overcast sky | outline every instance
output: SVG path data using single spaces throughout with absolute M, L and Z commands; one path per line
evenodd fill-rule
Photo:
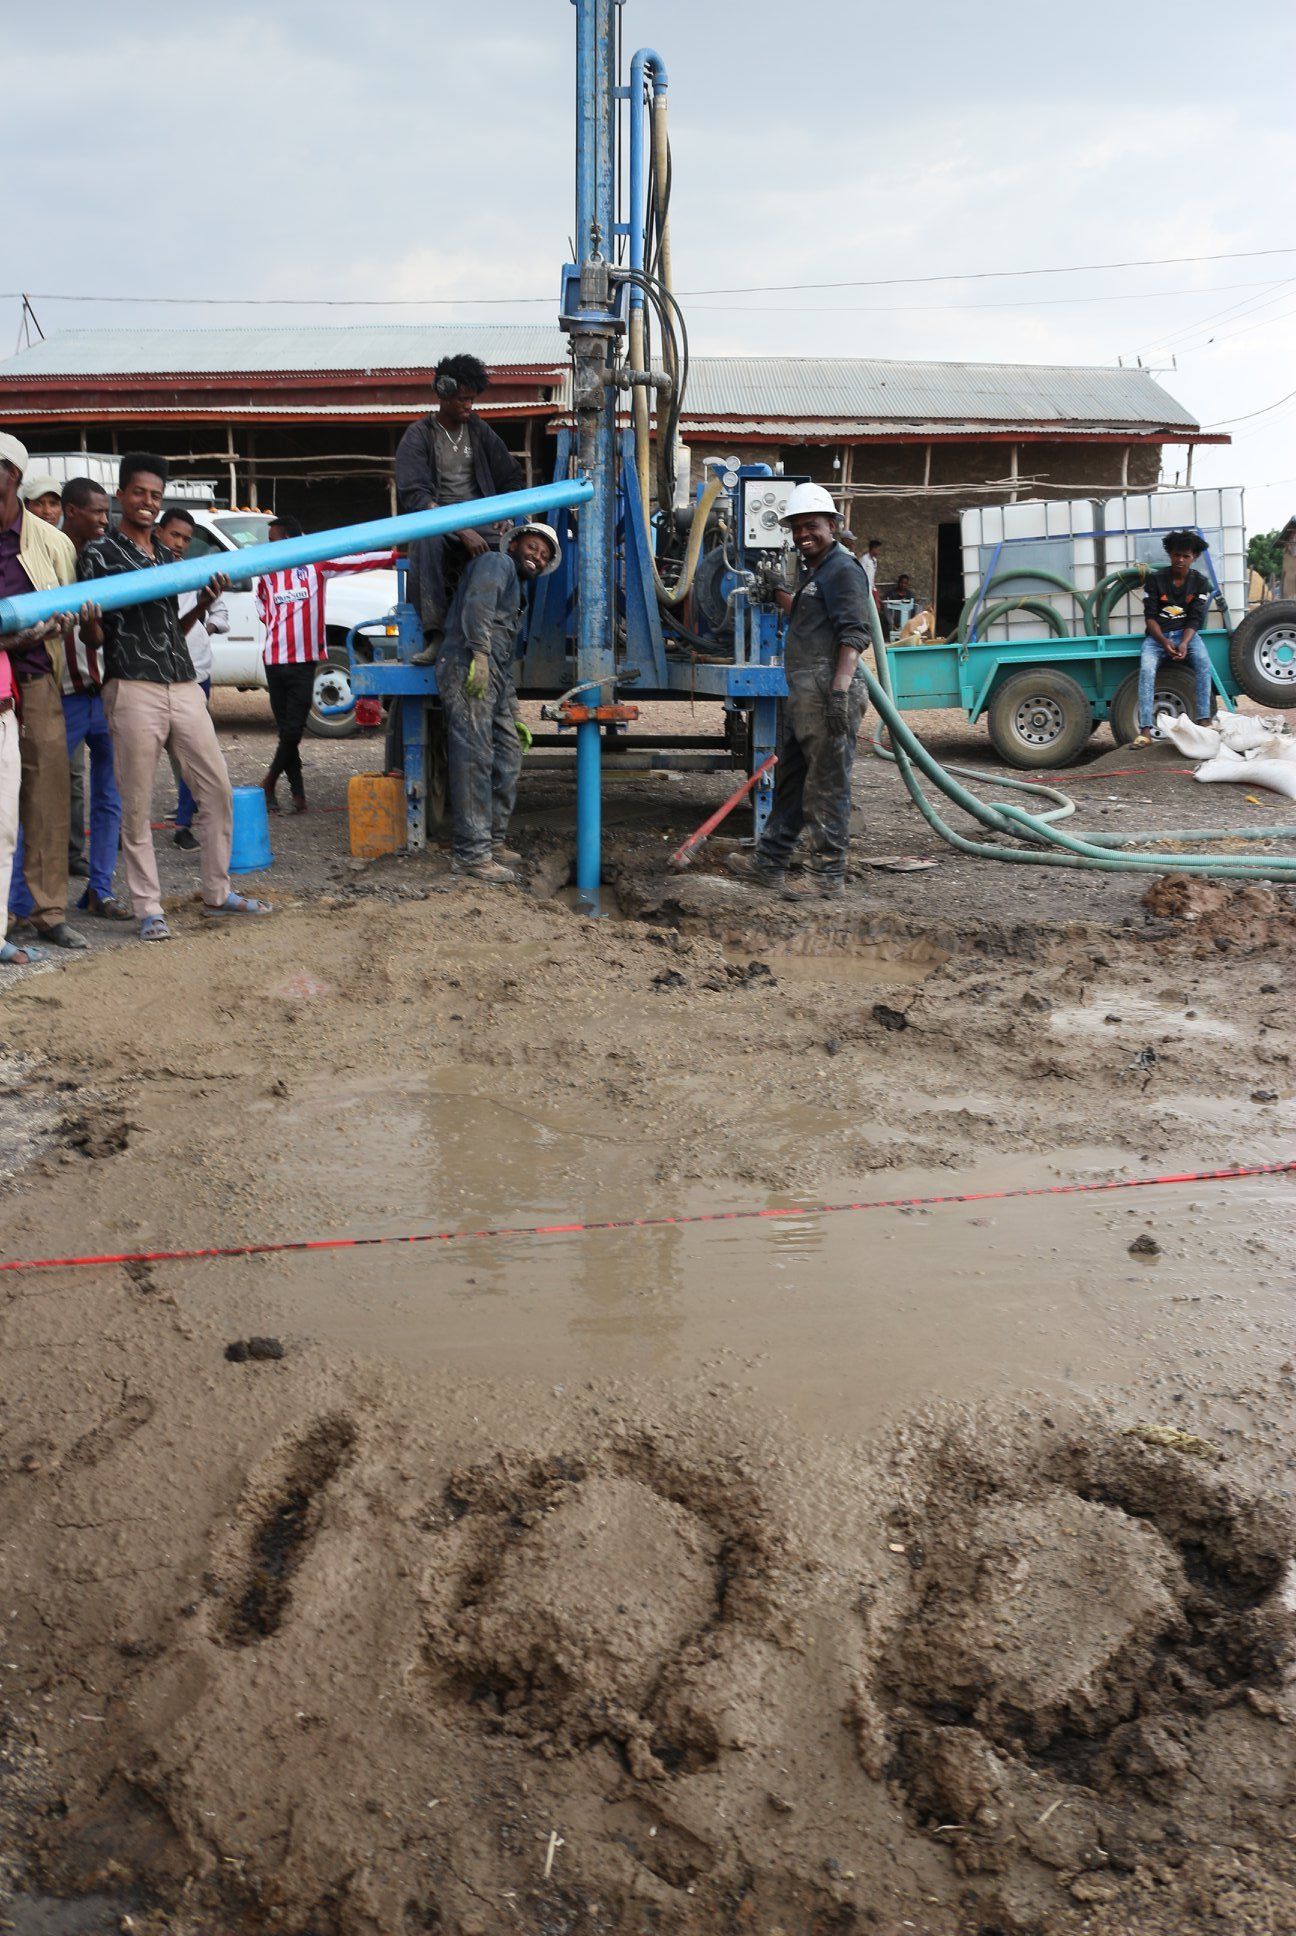
M 894 278 L 1284 249 L 1285 253 L 1106 272 L 835 290 L 697 295 L 686 303 L 694 351 L 1110 364 L 1142 354 L 1168 388 L 1208 426 L 1235 417 L 1233 448 L 1198 452 L 1196 481 L 1244 483 L 1252 532 L 1296 512 L 1296 400 L 1265 410 L 1296 387 L 1296 219 L 1286 213 L 1296 172 L 1296 7 L 1287 0 L 1090 1 L 1070 8 L 1017 0 L 906 0 L 886 8 L 853 0 L 789 7 L 766 0 L 625 0 L 624 46 L 655 45 L 670 66 L 675 276 L 681 292 Z M 154 298 L 130 305 L 39 300 L 42 327 L 302 321 L 549 321 L 572 222 L 574 8 L 568 0 L 500 0 L 449 7 L 440 0 L 240 0 L 135 13 L 85 0 L 50 9 L 0 0 L 13 166 L 24 179 L 5 216 L 4 289 Z M 169 296 L 459 298 L 458 306 L 312 309 L 160 306 Z M 0 354 L 17 340 L 18 302 L 6 298 Z

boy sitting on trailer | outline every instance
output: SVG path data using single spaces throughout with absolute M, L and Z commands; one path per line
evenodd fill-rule
M 1169 533 L 1162 541 L 1171 563 L 1155 572 L 1146 581 L 1144 596 L 1146 628 L 1139 669 L 1139 731 L 1132 743 L 1136 748 L 1150 744 L 1153 730 L 1156 680 L 1163 658 L 1190 665 L 1194 676 L 1195 690 L 1194 718 L 1199 725 L 1210 725 L 1212 716 L 1212 671 L 1209 657 L 1200 638 L 1212 592 L 1210 581 L 1194 567 L 1194 560 L 1208 549 L 1206 542 L 1197 532 L 1184 529 Z

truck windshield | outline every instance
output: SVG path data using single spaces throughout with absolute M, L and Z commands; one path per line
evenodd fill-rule
M 216 527 L 239 549 L 267 542 L 271 519 L 268 514 L 241 513 L 217 517 L 213 521 Z

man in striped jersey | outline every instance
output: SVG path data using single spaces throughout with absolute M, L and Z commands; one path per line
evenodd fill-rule
M 396 555 L 393 550 L 289 568 L 263 575 L 257 582 L 257 604 L 264 631 L 263 653 L 270 701 L 279 737 L 275 753 L 262 784 L 270 811 L 278 811 L 275 792 L 280 775 L 287 777 L 294 813 L 308 810 L 299 748 L 312 704 L 317 667 L 327 657 L 326 584 L 333 577 L 392 567 Z M 271 544 L 304 535 L 298 519 L 282 513 L 272 521 L 267 535 Z

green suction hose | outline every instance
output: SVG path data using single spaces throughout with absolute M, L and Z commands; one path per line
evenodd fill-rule
M 953 777 L 958 770 L 973 778 L 968 769 L 944 769 L 916 736 L 894 702 L 880 618 L 871 600 L 868 610 L 878 676 L 860 663 L 868 694 L 890 736 L 895 760 L 907 789 L 926 820 L 948 845 L 971 856 L 1024 864 L 1071 867 L 1097 871 L 1162 873 L 1176 871 L 1243 880 L 1296 881 L 1296 856 L 1279 856 L 1266 860 L 1245 856 L 1184 853 L 1157 855 L 1120 851 L 1132 846 L 1177 839 L 1198 840 L 1296 838 L 1296 827 L 1240 828 L 1199 833 L 1191 829 L 1097 838 L 1068 834 L 1055 824 L 1074 810 L 1074 803 L 1056 789 L 1014 779 L 995 782 L 1019 791 L 1038 792 L 1062 803 L 1046 813 L 1032 814 L 1010 803 L 985 803 Z M 949 825 L 924 792 L 914 768 L 920 769 L 934 787 L 978 824 L 992 833 L 1028 842 L 1029 846 L 1004 846 L 965 836 Z
M 996 588 L 1023 581 L 1052 585 L 1076 601 L 1084 617 L 1084 633 L 1089 632 L 1091 624 L 1090 594 L 1081 591 L 1069 581 L 1047 570 L 1024 567 L 999 571 L 968 597 L 961 611 L 955 634 L 957 641 L 965 642 L 975 614 L 979 629 L 991 623 L 992 614 L 987 610 L 977 614 L 976 609 L 980 600 Z M 1069 636 L 1069 631 L 1054 608 L 1041 603 L 1031 603 L 1028 608 L 1049 618 L 1056 628 L 1061 623 L 1060 636 Z

